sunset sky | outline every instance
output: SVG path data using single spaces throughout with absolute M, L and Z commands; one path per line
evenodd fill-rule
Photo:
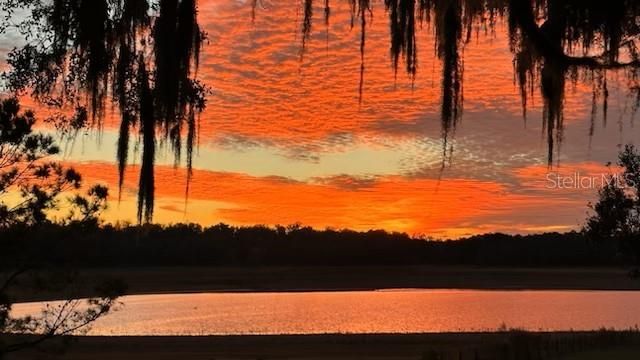
M 158 151 L 155 220 L 162 223 L 188 222 L 273 225 L 299 223 L 320 228 L 386 229 L 436 237 L 457 237 L 494 231 L 521 233 L 578 229 L 586 216 L 588 202 L 595 200 L 596 188 L 550 188 L 550 173 L 597 178 L 610 171 L 603 164 L 615 160 L 620 144 L 631 143 L 640 133 L 631 118 L 631 100 L 626 95 L 624 77 L 609 72 L 610 105 L 606 127 L 599 116 L 593 139 L 588 139 L 592 100 L 591 85 L 580 81 L 574 86 L 568 82 L 564 134 L 558 165 L 548 169 L 546 140 L 542 133 L 542 100 L 538 94 L 529 106 L 527 121 L 523 120 L 518 86 L 514 83 L 513 57 L 509 49 L 505 23 L 498 21 L 495 29 L 481 29 L 464 48 L 464 114 L 453 138 L 451 159 L 442 170 L 442 139 L 440 118 L 441 70 L 434 51 L 433 30 L 425 26 L 418 34 L 418 72 L 414 82 L 401 69 L 395 79 L 389 55 L 389 26 L 383 3 L 375 0 L 366 39 L 364 91 L 361 105 L 358 98 L 360 62 L 358 26 L 352 29 L 348 1 L 333 3 L 328 32 L 323 20 L 323 2 L 318 2 L 310 39 L 301 57 L 301 11 L 295 12 L 298 1 L 259 1 L 254 23 L 251 19 L 251 1 L 200 0 L 199 22 L 208 35 L 200 62 L 199 78 L 214 90 L 201 117 L 199 145 L 189 199 L 185 207 L 185 168 L 173 168 L 173 158 L 167 149 Z M 64 162 L 77 168 L 89 183 L 98 182 L 109 184 L 113 194 L 105 220 L 134 222 L 138 169 L 134 163 L 127 172 L 122 202 L 117 202 L 116 121 L 107 121 L 103 133 L 90 132 L 65 145 Z M 0 38 L 1 56 L 17 44 L 12 36 Z M 37 104 L 25 99 L 24 104 L 44 114 Z

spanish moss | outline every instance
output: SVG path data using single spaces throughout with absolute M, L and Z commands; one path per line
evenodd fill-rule
M 4 10 L 11 12 L 23 9 L 32 13 L 18 27 L 28 42 L 25 46 L 13 50 L 7 58 L 12 70 L 4 74 L 9 88 L 15 92 L 28 91 L 42 103 L 60 108 L 68 106 L 89 108 L 93 125 L 101 128 L 106 102 L 111 101 L 120 115 L 119 137 L 116 156 L 118 163 L 119 187 L 122 192 L 132 131 L 137 129 L 142 147 L 138 200 L 138 221 L 152 221 L 154 201 L 154 176 L 155 148 L 157 142 L 168 143 L 174 155 L 176 166 L 182 161 L 182 148 L 186 148 L 187 177 L 191 180 L 193 148 L 197 142 L 196 119 L 205 106 L 206 87 L 196 80 L 201 45 L 205 37 L 197 21 L 197 0 L 55 0 L 51 1 L 12 0 L 11 6 Z M 49 41 L 33 41 L 32 34 L 36 34 Z
M 154 176 L 155 149 L 156 145 L 155 140 L 156 123 L 154 111 L 154 105 L 152 93 L 149 84 L 149 79 L 143 57 L 140 55 L 138 63 L 138 75 L 140 107 L 140 113 L 141 131 L 143 140 L 142 161 L 139 181 L 138 202 L 138 223 L 143 221 L 150 222 L 153 216 L 155 183 Z
M 574 79 L 580 74 L 595 73 L 591 78 L 594 95 L 594 114 L 601 114 L 605 126 L 608 110 L 607 70 L 626 71 L 630 80 L 629 93 L 637 96 L 637 74 L 640 64 L 637 47 L 639 31 L 636 19 L 640 11 L 640 2 L 629 0 L 613 0 L 608 2 L 575 0 L 385 0 L 384 5 L 389 18 L 390 58 L 395 78 L 402 62 L 407 75 L 414 80 L 419 69 L 417 29 L 425 25 L 434 29 L 436 54 L 442 65 L 441 121 L 444 143 L 455 128 L 463 113 L 463 77 L 464 69 L 463 52 L 473 33 L 481 29 L 492 30 L 499 19 L 503 19 L 509 26 L 510 47 L 513 54 L 514 78 L 521 96 L 523 121 L 527 121 L 527 108 L 537 93 L 542 98 L 543 108 L 542 122 L 544 135 L 548 145 L 547 162 L 552 165 L 563 137 L 563 111 L 567 79 Z M 368 0 L 349 0 L 352 14 L 352 28 L 360 19 L 360 61 L 359 101 L 363 99 L 364 69 L 364 53 L 366 38 L 366 12 L 373 13 Z M 305 47 L 309 36 L 310 27 L 303 27 Z M 311 23 L 310 17 L 305 14 L 305 22 Z M 311 6 L 305 0 L 305 8 Z

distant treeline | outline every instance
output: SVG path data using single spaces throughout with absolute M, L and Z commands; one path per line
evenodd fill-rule
M 0 266 L 40 263 L 79 266 L 158 266 L 211 265 L 215 266 L 378 265 L 466 265 L 489 266 L 597 266 L 620 264 L 613 244 L 589 242 L 578 232 L 525 235 L 486 234 L 458 240 L 442 241 L 411 237 L 406 234 L 377 230 L 362 232 L 347 230 L 315 230 L 308 227 L 294 226 L 273 228 L 264 226 L 236 227 L 221 224 L 205 228 L 194 224 L 129 226 L 97 226 L 81 224 L 62 226 L 53 224 L 34 227 L 15 227 L 0 230 Z

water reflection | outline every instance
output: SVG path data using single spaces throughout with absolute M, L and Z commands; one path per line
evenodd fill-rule
M 130 296 L 123 298 L 125 306 L 118 311 L 99 320 L 89 334 L 96 335 L 196 335 L 219 334 L 305 334 L 328 333 L 406 333 L 429 332 L 493 331 L 503 326 L 533 330 L 592 330 L 602 328 L 628 329 L 640 323 L 640 314 L 636 305 L 640 299 L 639 292 L 595 291 L 476 291 L 454 290 L 395 290 L 390 291 L 286 293 L 233 293 Z M 38 304 L 21 304 L 14 307 L 15 315 L 37 311 Z

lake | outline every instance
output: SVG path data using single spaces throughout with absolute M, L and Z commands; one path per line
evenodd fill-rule
M 495 331 L 501 328 L 520 328 L 532 331 L 591 330 L 602 328 L 628 329 L 640 323 L 640 292 L 626 291 L 515 291 L 437 290 L 410 290 L 397 290 L 339 292 L 231 293 L 176 294 L 126 296 L 121 299 L 123 305 L 115 312 L 98 321 L 88 335 L 189 335 L 375 333 L 461 332 Z M 38 313 L 43 303 L 25 303 L 14 306 L 14 315 Z

